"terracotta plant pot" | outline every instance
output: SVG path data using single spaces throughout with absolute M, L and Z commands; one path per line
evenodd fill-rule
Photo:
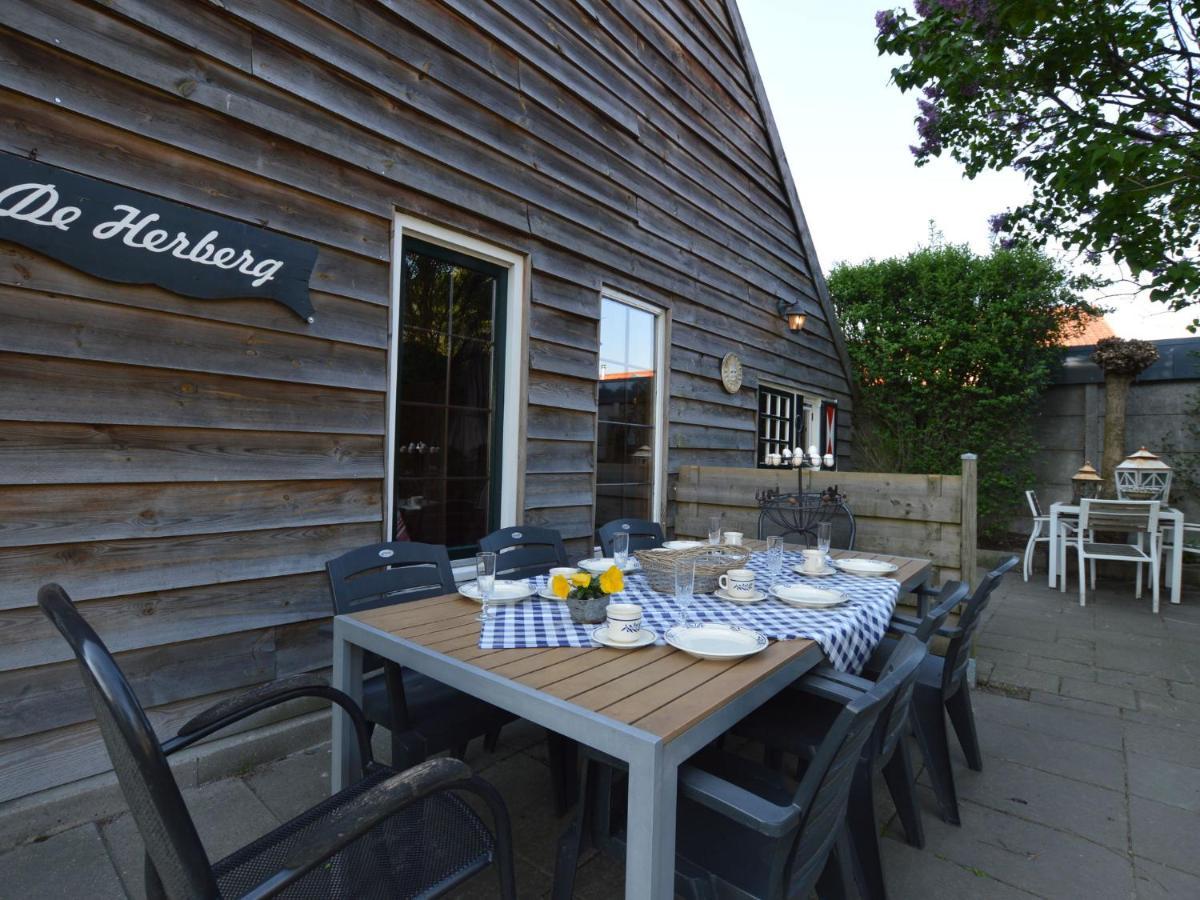
M 600 624 L 606 620 L 606 608 L 609 602 L 609 597 L 604 595 L 581 598 L 570 596 L 566 601 L 572 621 L 577 624 Z

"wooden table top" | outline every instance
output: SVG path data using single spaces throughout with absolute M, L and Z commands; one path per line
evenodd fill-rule
M 362 623 L 480 668 L 668 740 L 686 731 L 692 724 L 728 703 L 782 665 L 819 648 L 810 640 L 774 641 L 761 653 L 735 661 L 700 660 L 669 646 L 653 646 L 632 651 L 606 648 L 530 648 L 491 650 L 479 648 L 478 604 L 455 593 L 358 613 L 351 616 Z M 909 589 L 924 581 L 932 570 L 931 561 L 865 553 L 836 551 L 831 555 L 883 559 L 901 567 L 891 577 Z M 747 542 L 755 550 L 759 542 Z

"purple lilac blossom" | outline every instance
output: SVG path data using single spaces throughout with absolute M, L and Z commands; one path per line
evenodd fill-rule
M 890 36 L 898 30 L 898 22 L 894 11 L 888 9 L 880 10 L 875 13 L 875 22 L 879 36 L 883 37 Z
M 1011 213 L 1006 211 L 992 215 L 989 219 L 989 228 L 993 234 L 999 234 L 1008 230 L 1011 224 Z

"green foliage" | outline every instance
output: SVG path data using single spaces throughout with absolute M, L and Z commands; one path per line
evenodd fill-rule
M 855 408 L 855 443 L 866 467 L 879 471 L 958 474 L 964 451 L 979 454 L 979 518 L 983 535 L 1003 533 L 1031 480 L 1030 461 L 1037 449 L 1031 439 L 1031 414 L 1062 354 L 1061 337 L 1081 329 L 1083 316 L 1095 311 L 1078 297 L 1087 282 L 1066 273 L 1055 261 L 1032 247 L 1020 246 L 979 256 L 964 246 L 932 246 L 899 258 L 837 266 L 827 279 L 858 381 Z
M 879 53 L 908 57 L 892 74 L 901 90 L 922 89 L 917 122 L 920 143 L 912 149 L 919 165 L 946 151 L 973 177 L 984 169 L 1014 168 L 1024 173 L 1034 190 L 1031 202 L 992 219 L 996 233 L 1036 240 L 1059 239 L 1066 247 L 1091 254 L 1112 253 L 1158 299 L 1178 309 L 1200 302 L 1200 146 L 1195 138 L 1200 127 L 1200 45 L 1200 3 L 1188 0 L 916 0 L 913 13 L 885 10 L 876 15 Z

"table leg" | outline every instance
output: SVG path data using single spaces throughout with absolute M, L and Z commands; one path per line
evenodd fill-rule
M 1181 601 L 1182 564 L 1185 531 L 1182 513 L 1175 521 L 1173 531 L 1173 545 L 1171 563 L 1171 603 L 1178 605 Z
M 358 780 L 361 775 L 355 730 L 349 717 L 338 706 L 332 705 L 331 790 L 335 793 Z M 333 687 L 345 693 L 361 706 L 362 700 L 362 648 L 346 640 L 336 619 L 334 623 L 332 681 Z
M 1048 586 L 1053 589 L 1057 588 L 1059 547 L 1057 542 L 1060 540 L 1058 518 L 1058 513 L 1052 505 L 1050 514 L 1048 542 Z
M 674 872 L 677 782 L 677 768 L 664 760 L 661 747 L 653 747 L 631 762 L 629 768 L 628 835 L 626 855 L 626 900 L 649 900 L 674 897 Z

